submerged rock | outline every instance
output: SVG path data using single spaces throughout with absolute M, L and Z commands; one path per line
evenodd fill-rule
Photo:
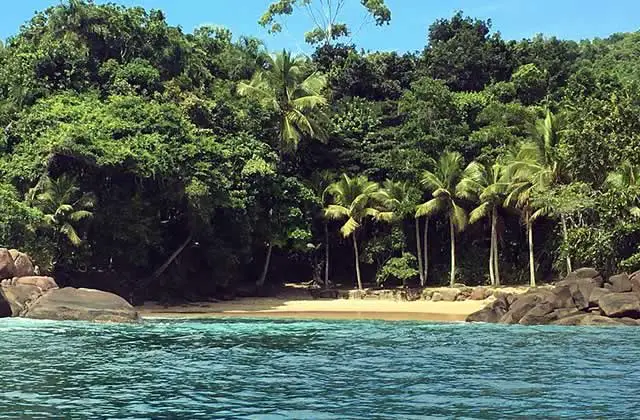
M 613 326 L 620 325 L 626 325 L 626 324 L 618 320 L 603 316 L 586 313 L 579 314 L 563 318 L 556 321 L 552 322 L 552 324 L 557 325 L 567 325 L 572 326 L 585 325 L 609 325 Z

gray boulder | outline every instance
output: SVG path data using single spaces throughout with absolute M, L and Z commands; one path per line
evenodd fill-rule
M 616 293 L 621 293 L 628 292 L 632 291 L 632 285 L 629 276 L 625 273 L 620 274 L 616 275 L 610 277 L 608 282 L 612 285 L 611 290 Z
M 50 290 L 31 305 L 23 316 L 27 318 L 39 319 L 95 321 L 108 322 L 132 322 L 138 320 L 138 315 L 135 309 L 125 300 L 119 296 L 107 292 L 89 289 L 79 289 L 68 287 L 66 288 Z
M 589 297 L 589 306 L 591 307 L 595 307 L 599 306 L 599 302 L 601 297 L 612 292 L 608 289 L 607 289 L 599 287 L 600 288 L 594 288 L 591 292 L 590 296 Z
M 496 300 L 489 305 L 479 311 L 469 315 L 466 319 L 467 322 L 480 322 L 497 323 L 504 315 L 508 310 L 508 306 L 507 299 L 505 295 L 501 295 L 496 298 Z
M 499 321 L 500 323 L 511 324 L 517 324 L 524 315 L 537 305 L 541 303 L 552 303 L 555 301 L 556 297 L 551 291 L 542 289 L 544 290 L 536 290 L 528 292 L 520 296 L 509 306 L 509 310 Z
M 14 275 L 16 277 L 20 277 L 33 276 L 35 272 L 34 266 L 29 256 L 25 253 L 19 251 L 15 249 L 11 249 L 9 252 L 13 259 L 15 268 Z
M 552 322 L 552 324 L 557 325 L 573 326 L 588 325 L 615 326 L 626 325 L 618 320 L 603 316 L 586 313 L 579 313 L 581 314 L 574 315 L 560 319 L 556 321 Z
M 623 317 L 640 318 L 640 297 L 632 292 L 628 292 L 624 293 L 608 293 L 599 298 L 599 305 L 604 315 L 611 317 L 617 317 L 621 318 Z

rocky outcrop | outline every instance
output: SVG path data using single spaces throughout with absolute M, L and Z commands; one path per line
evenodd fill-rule
M 52 290 L 36 300 L 23 315 L 25 318 L 40 319 L 73 320 L 112 322 L 130 322 L 138 320 L 138 315 L 134 308 L 124 299 L 114 294 L 91 289 L 79 289 L 69 287 L 65 288 Z
M 569 325 L 640 325 L 640 271 L 629 275 L 625 273 L 610 277 L 606 282 L 594 268 L 582 268 L 571 273 L 551 289 L 533 289 L 521 295 L 509 295 L 499 299 L 467 318 L 468 322 L 495 322 L 509 324 L 535 325 L 542 324 Z
M 101 321 L 112 322 L 130 322 L 139 319 L 136 311 L 126 300 L 112 293 L 89 289 L 64 288 L 60 289 L 53 278 L 33 275 L 36 270 L 28 255 L 16 250 L 9 250 L 0 248 L 0 317 L 20 317 L 40 319 L 65 320 Z

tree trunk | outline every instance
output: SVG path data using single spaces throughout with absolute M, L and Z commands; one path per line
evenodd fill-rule
M 325 264 L 324 283 L 324 287 L 328 289 L 329 283 L 329 258 L 330 254 L 329 247 L 329 237 L 328 224 L 325 220 L 324 226 L 325 242 Z
M 500 283 L 499 260 L 498 244 L 497 231 L 497 209 L 495 205 L 492 214 L 492 229 L 491 236 L 492 234 L 493 257 L 494 274 L 495 282 L 495 286 L 500 286 L 501 282 Z
M 272 249 L 273 247 L 271 242 L 270 242 L 267 249 L 267 253 L 264 266 L 260 277 L 256 283 L 256 285 L 258 288 L 262 287 L 265 283 L 270 263 L 270 261 L 272 253 Z
M 423 233 L 423 251 L 424 265 L 423 263 L 424 273 L 425 285 L 427 284 L 428 280 L 429 259 L 428 256 L 428 237 L 429 217 L 425 217 L 425 227 Z
M 452 217 L 450 217 L 450 231 L 451 253 L 451 260 L 450 283 L 450 287 L 453 287 L 455 283 L 455 232 L 454 223 Z
M 493 216 L 492 218 L 492 231 L 490 237 L 490 245 L 489 262 L 489 266 L 490 284 L 493 286 L 497 285 L 496 284 L 494 272 L 494 251 L 493 222 Z
M 356 236 L 354 231 L 353 236 L 353 243 L 354 247 L 355 263 L 356 273 L 358 289 L 361 290 L 363 289 L 361 278 L 359 262 L 359 256 L 357 242 Z
M 190 233 L 187 238 L 169 257 L 157 270 L 153 273 L 152 278 L 156 278 L 160 276 L 170 265 L 182 252 L 192 240 L 192 234 Z
M 420 219 L 416 217 L 415 220 L 415 234 L 416 238 L 417 256 L 419 271 L 420 283 L 421 287 L 425 287 L 425 280 L 423 268 L 422 252 L 421 248 L 420 227 Z
M 568 243 L 568 233 L 566 219 L 565 215 L 561 215 L 561 221 L 563 232 L 563 237 L 565 245 L 565 247 Z M 571 273 L 573 271 L 572 269 L 572 265 L 570 256 L 568 253 L 568 249 L 567 252 L 566 258 L 567 270 L 567 274 Z
M 533 235 L 532 226 L 531 215 L 529 210 L 527 210 L 526 219 L 526 223 L 528 236 L 529 256 L 530 280 L 530 287 L 536 287 L 535 269 L 534 262 Z

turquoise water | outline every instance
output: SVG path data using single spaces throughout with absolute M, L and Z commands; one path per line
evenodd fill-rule
M 0 418 L 60 419 L 143 418 L 349 419 L 500 418 L 634 418 L 640 411 L 640 330 L 632 327 L 601 328 L 541 327 L 420 323 L 416 322 L 221 319 L 204 321 L 148 321 L 140 325 L 101 325 L 82 323 L 15 320 L 0 320 Z

